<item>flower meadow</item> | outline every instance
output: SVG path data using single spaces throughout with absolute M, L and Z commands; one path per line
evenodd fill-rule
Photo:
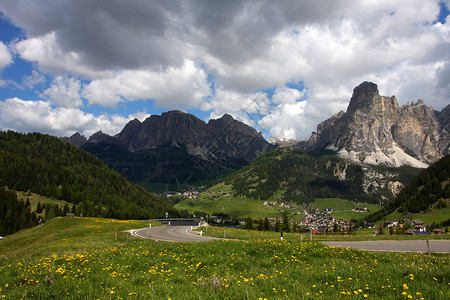
M 85 251 L 73 251 L 69 239 L 47 241 L 50 251 L 45 255 L 38 257 L 32 255 L 20 258 L 5 256 L 0 259 L 0 297 L 7 299 L 27 299 L 32 298 L 51 299 L 260 299 L 450 299 L 449 255 L 430 256 L 423 254 L 367 252 L 346 248 L 328 247 L 322 244 L 308 241 L 269 239 L 261 239 L 250 241 L 215 241 L 204 243 L 168 243 L 130 238 L 125 241 L 111 240 L 106 248 L 83 246 Z

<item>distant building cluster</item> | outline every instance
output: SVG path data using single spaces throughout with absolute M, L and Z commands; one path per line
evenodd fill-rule
M 304 209 L 303 213 L 305 216 L 303 220 L 300 221 L 298 225 L 305 228 L 309 228 L 315 233 L 327 231 L 333 231 L 335 230 L 340 231 L 348 231 L 350 227 L 350 222 L 342 219 L 337 219 L 333 217 L 329 216 L 333 211 L 333 208 L 326 208 L 323 210 L 318 209 L 320 208 L 316 208 L 308 211 Z
M 263 205 L 264 206 L 271 206 L 269 207 L 277 206 L 277 205 L 284 208 L 289 208 L 287 209 L 293 208 L 290 205 L 283 202 L 282 203 L 278 205 L 278 202 L 277 201 L 267 202 L 265 201 Z

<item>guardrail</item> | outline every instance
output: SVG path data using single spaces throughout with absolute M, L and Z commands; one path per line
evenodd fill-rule
M 151 227 L 151 222 L 158 222 L 163 224 L 172 225 L 180 225 L 178 226 L 185 225 L 191 225 L 200 226 L 205 223 L 205 220 L 198 218 L 160 218 L 162 219 L 158 219 L 140 220 L 144 222 L 149 222 Z

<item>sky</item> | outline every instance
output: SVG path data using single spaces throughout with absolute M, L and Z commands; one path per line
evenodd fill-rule
M 347 108 L 354 87 L 365 81 L 376 82 L 381 95 L 396 96 L 400 105 L 421 99 L 439 111 L 450 103 L 450 1 L 416 0 L 393 0 L 315 1 L 179 0 L 168 1 L 134 0 L 1 0 L 0 5 L 0 129 L 22 132 L 39 132 L 68 137 L 78 131 L 87 137 L 100 130 L 114 136 L 130 121 L 136 118 L 142 121 L 149 116 L 171 110 L 182 110 L 193 114 L 206 122 L 227 113 L 263 133 L 266 138 L 306 139 L 319 123 Z

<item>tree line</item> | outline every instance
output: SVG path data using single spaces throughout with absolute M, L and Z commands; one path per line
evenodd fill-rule
M 11 191 L 4 187 L 0 187 L 0 236 L 16 233 L 17 231 L 37 225 L 37 216 L 35 212 L 31 212 L 30 205 L 29 201 L 26 202 L 17 200 L 17 195 L 15 191 Z
M 114 170 L 108 168 L 106 164 L 94 156 L 79 148 L 50 135 L 35 133 L 23 134 L 11 131 L 0 132 L 0 187 L 7 186 L 10 190 L 29 191 L 52 198 L 64 200 L 77 206 L 77 212 L 87 216 L 98 216 L 122 219 L 137 219 L 162 217 L 167 210 L 172 216 L 178 216 L 179 212 L 175 210 L 173 206 L 150 193 L 140 186 L 131 183 Z

